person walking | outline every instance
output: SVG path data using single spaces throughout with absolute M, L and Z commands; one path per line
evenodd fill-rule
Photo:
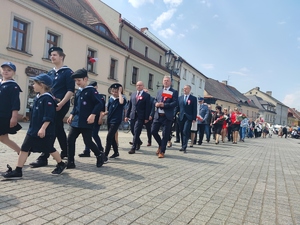
M 92 136 L 94 140 L 97 145 L 99 150 L 103 152 L 104 148 L 103 148 L 101 140 L 99 136 L 99 131 L 102 123 L 103 115 L 102 113 L 105 112 L 105 106 L 106 104 L 104 96 L 101 94 L 99 94 L 100 98 L 102 102 L 102 108 L 100 112 L 100 114 L 96 115 L 95 120 L 93 127 Z M 90 150 L 87 145 L 82 153 L 78 154 L 79 157 L 90 157 Z M 98 88 L 97 83 L 96 81 L 92 81 L 88 86 L 92 86 L 93 87 L 97 90 Z
M 151 132 L 158 145 L 158 148 L 156 152 L 159 158 L 164 158 L 166 149 L 166 146 L 170 136 L 172 123 L 175 117 L 177 104 L 178 100 L 178 92 L 171 87 L 171 77 L 166 75 L 163 79 L 163 89 L 159 90 L 155 99 L 154 102 L 156 109 L 154 116 L 154 119 Z M 161 126 L 163 126 L 162 131 L 162 138 L 158 133 Z
M 53 156 L 57 163 L 56 168 L 52 172 L 52 174 L 57 175 L 62 173 L 66 167 L 66 164 L 62 160 L 58 151 L 54 148 L 55 136 L 55 125 L 56 103 L 50 93 L 52 82 L 51 78 L 46 74 L 41 74 L 33 78 L 34 81 L 33 88 L 36 93 L 38 93 L 34 100 L 32 110 L 29 128 L 26 135 L 22 145 L 17 164 L 15 170 L 10 169 L 2 176 L 6 179 L 21 179 L 23 175 L 22 169 L 27 159 L 30 152 L 44 152 Z
M 75 162 L 75 150 L 76 140 L 81 133 L 84 143 L 89 149 L 91 149 L 96 157 L 96 166 L 100 168 L 103 164 L 105 159 L 104 154 L 92 140 L 92 133 L 93 127 L 95 120 L 96 115 L 99 115 L 101 110 L 103 107 L 101 99 L 99 94 L 97 90 L 91 86 L 88 86 L 88 75 L 86 69 L 79 69 L 73 73 L 71 77 L 75 80 L 76 83 L 79 88 L 76 93 L 74 101 L 74 107 L 67 121 L 70 126 L 70 128 L 67 141 L 68 141 L 68 158 L 67 169 L 73 169 L 76 167 Z
M 150 113 L 148 122 L 144 124 L 146 128 L 148 142 L 147 146 L 151 146 L 152 144 L 152 138 L 151 129 L 153 121 L 154 114 L 155 110 L 154 101 L 154 96 L 153 98 L 150 94 Z M 144 87 L 144 91 L 147 93 L 149 93 L 149 90 L 145 88 Z
M 205 104 L 204 103 L 204 99 L 203 97 L 199 97 L 198 99 L 199 107 L 198 115 L 199 115 L 198 123 L 198 127 L 197 131 L 199 135 L 198 145 L 202 145 L 203 141 L 204 134 L 205 132 L 205 128 L 208 122 L 209 112 L 208 106 Z M 197 137 L 196 138 L 197 140 Z M 208 141 L 209 143 L 209 140 Z
M 125 119 L 125 123 L 126 121 L 127 123 L 130 118 L 131 130 L 131 131 L 133 135 L 133 144 L 130 151 L 127 153 L 131 154 L 134 154 L 136 150 L 140 149 L 141 142 L 140 135 L 144 124 L 149 122 L 149 118 L 151 105 L 150 104 L 150 95 L 147 93 L 143 91 L 144 87 L 144 85 L 142 81 L 138 81 L 136 84 L 136 93 L 133 93 L 131 96 L 128 108 Z
M 178 151 L 183 151 L 185 154 L 187 148 L 189 137 L 190 139 L 191 127 L 193 122 L 196 122 L 197 112 L 197 99 L 195 96 L 191 95 L 191 86 L 189 85 L 185 85 L 183 89 L 184 94 L 183 95 L 179 97 L 178 102 L 179 122 L 181 137 L 181 149 Z
M 2 80 L 0 80 L 0 100 L 1 98 L 0 105 L 0 142 L 6 145 L 18 153 L 21 151 L 20 147 L 13 141 L 9 138 L 9 134 L 15 134 L 22 128 L 20 124 L 18 124 L 18 112 L 20 109 L 20 100 L 19 96 L 21 91 L 22 91 L 18 85 L 13 78 L 15 74 L 16 70 L 16 66 L 11 62 L 5 62 L 1 65 L 2 73 Z
M 66 115 L 69 110 L 71 97 L 74 95 L 75 87 L 75 83 L 71 76 L 74 72 L 68 67 L 63 65 L 66 56 L 62 48 L 58 47 L 51 47 L 48 52 L 52 63 L 54 64 L 54 68 L 47 73 L 51 77 L 52 81 L 51 91 L 57 103 L 55 119 L 55 134 L 60 146 L 61 150 L 61 158 L 67 157 L 67 138 L 65 130 L 63 121 Z M 39 167 L 47 166 L 48 164 L 49 153 L 42 153 L 35 162 L 29 164 L 32 168 Z
M 108 131 L 106 139 L 105 156 L 105 163 L 108 159 L 108 156 L 112 147 L 113 147 L 114 154 L 110 156 L 110 158 L 114 158 L 119 157 L 118 145 L 116 137 L 116 134 L 121 123 L 123 119 L 124 108 L 126 104 L 127 100 L 126 99 L 124 95 L 123 97 L 123 89 L 122 85 L 118 83 L 115 83 L 110 86 L 109 91 L 111 95 L 107 107 L 107 111 L 101 115 L 107 115 L 107 127 Z

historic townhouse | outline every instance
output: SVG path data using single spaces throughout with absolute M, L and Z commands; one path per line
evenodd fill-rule
M 107 89 L 113 83 L 117 82 L 124 83 L 124 67 L 127 55 L 126 47 L 120 42 L 116 34 L 109 28 L 101 17 L 86 0 L 11 0 L 7 1 L 1 1 L 1 8 L 3 9 L 0 15 L 1 24 L 0 61 L 11 61 L 17 65 L 16 79 L 23 91 L 21 95 L 21 104 L 20 117 L 25 116 L 28 111 L 34 96 L 31 84 L 32 82 L 29 78 L 49 70 L 53 66 L 48 56 L 48 49 L 53 46 L 61 46 L 66 54 L 65 64 L 74 70 L 81 68 L 87 68 L 89 72 L 89 76 L 91 80 L 96 80 L 99 85 L 99 91 L 104 94 L 108 94 Z
M 256 87 L 252 89 L 245 93 L 245 95 L 254 95 L 259 97 L 266 101 L 272 103 L 274 106 L 275 104 L 275 110 L 276 114 L 274 124 L 285 125 L 287 125 L 288 117 L 288 109 L 289 107 L 285 105 L 273 97 L 272 96 L 272 91 L 262 92 L 259 87 Z
M 205 90 L 204 94 L 205 102 L 212 105 L 212 109 L 214 110 L 217 105 L 221 106 L 222 108 L 226 108 L 229 110 L 238 107 L 242 113 L 246 114 L 249 119 L 255 120 L 258 116 L 258 112 L 259 110 L 257 106 L 249 99 L 233 87 L 228 85 L 226 81 L 220 82 L 216 80 L 210 78 L 206 80 Z
M 275 105 L 270 102 L 266 101 L 259 97 L 258 96 L 246 95 L 246 97 L 252 101 L 259 109 L 258 116 L 259 117 L 263 118 L 265 122 L 272 124 L 275 124 L 276 113 L 275 110 Z

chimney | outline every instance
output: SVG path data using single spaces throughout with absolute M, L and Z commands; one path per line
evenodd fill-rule
M 267 94 L 270 96 L 272 96 L 272 91 L 266 91 L 266 95 Z
M 259 91 L 260 89 L 260 87 L 256 87 L 255 89 Z
M 228 84 L 228 81 L 227 80 L 223 80 L 222 83 L 226 85 Z
M 148 28 L 146 27 L 142 28 L 141 27 L 141 31 L 143 34 L 145 30 L 148 31 Z

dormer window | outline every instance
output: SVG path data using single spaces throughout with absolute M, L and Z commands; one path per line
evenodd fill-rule
M 101 32 L 102 33 L 109 37 L 112 37 L 111 33 L 107 27 L 103 24 L 96 24 L 95 26 L 94 24 L 94 29 Z

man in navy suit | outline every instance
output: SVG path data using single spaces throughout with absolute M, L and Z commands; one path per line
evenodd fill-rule
M 148 142 L 147 146 L 151 146 L 152 140 L 151 128 L 152 126 L 155 109 L 154 102 L 154 97 L 150 96 L 150 111 L 149 120 L 145 125 L 147 133 Z M 149 93 L 149 90 L 145 88 L 144 87 L 144 92 Z
M 182 146 L 180 150 L 180 151 L 184 151 L 186 154 L 186 150 L 189 138 L 190 138 L 190 134 L 192 122 L 196 122 L 197 110 L 197 98 L 190 93 L 191 91 L 191 86 L 189 85 L 185 85 L 183 89 L 184 95 L 180 96 L 178 100 L 179 124 L 181 136 L 181 140 Z
M 178 92 L 171 87 L 171 77 L 165 76 L 163 79 L 163 89 L 159 90 L 157 94 L 155 101 L 154 99 L 154 104 L 156 108 L 154 115 L 154 120 L 152 126 L 152 134 L 159 146 L 157 152 L 158 158 L 164 158 L 166 147 L 168 141 L 170 136 L 172 123 L 175 117 L 178 99 Z M 163 126 L 162 135 L 162 139 L 158 133 L 161 126 Z
M 201 145 L 202 143 L 205 130 L 205 127 L 208 125 L 206 124 L 210 124 L 210 121 L 208 121 L 209 117 L 210 110 L 209 110 L 207 105 L 205 104 L 204 103 L 204 98 L 200 97 L 198 98 L 199 106 L 199 112 L 200 120 L 198 120 L 198 127 L 197 132 L 198 130 L 199 136 L 198 145 Z M 208 139 L 207 139 L 209 143 L 209 138 L 210 137 L 207 137 Z M 197 137 L 196 138 L 197 140 Z
M 140 142 L 141 144 L 140 136 L 144 123 L 148 123 L 149 119 L 150 109 L 150 95 L 147 93 L 143 91 L 144 85 L 142 81 L 137 81 L 136 86 L 137 91 L 131 94 L 131 95 L 125 119 L 127 123 L 130 117 L 130 119 L 132 127 L 131 131 L 133 135 L 133 144 L 131 150 L 127 153 L 131 154 L 135 154 L 135 150 L 139 150 L 140 148 Z

